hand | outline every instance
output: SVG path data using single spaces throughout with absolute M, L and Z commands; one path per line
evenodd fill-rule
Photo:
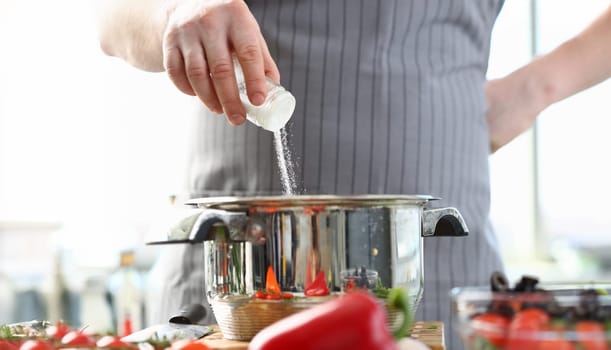
M 490 142 L 491 153 L 495 152 L 532 126 L 538 114 L 543 110 L 538 91 L 537 84 L 530 80 L 527 74 L 518 71 L 510 75 L 501 79 L 486 81 L 485 89 L 488 105 L 486 117 L 488 125 Z
M 244 123 L 246 111 L 240 100 L 234 73 L 232 54 L 236 56 L 243 70 L 249 99 L 254 105 L 260 105 L 265 100 L 266 90 L 266 76 L 275 81 L 279 81 L 278 69 L 270 54 L 257 22 L 243 0 L 189 0 L 181 2 L 168 12 L 168 22 L 163 38 L 163 60 L 165 69 L 173 83 L 184 93 L 197 97 L 214 113 L 225 113 L 230 123 L 236 125 Z

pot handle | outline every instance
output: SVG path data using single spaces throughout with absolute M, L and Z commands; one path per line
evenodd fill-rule
M 424 209 L 423 214 L 423 222 L 422 237 L 439 236 L 446 236 L 459 237 L 468 235 L 468 228 L 460 212 L 456 208 L 450 207 L 445 208 L 429 209 Z
M 168 233 L 167 240 L 157 241 L 146 243 L 149 245 L 174 244 L 179 243 L 202 243 L 206 240 L 213 239 L 213 237 L 209 237 L 209 233 L 214 225 L 221 224 L 227 227 L 230 233 L 230 237 L 234 239 L 240 235 L 247 221 L 247 214 L 239 212 L 232 212 L 214 209 L 198 209 L 190 211 L 188 215 L 178 222 Z

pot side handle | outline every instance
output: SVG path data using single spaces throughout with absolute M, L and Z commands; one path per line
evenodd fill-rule
M 423 220 L 422 237 L 438 236 L 459 237 L 468 236 L 468 228 L 461 214 L 456 208 L 450 207 L 445 208 L 429 209 L 424 209 L 423 214 Z
M 189 215 L 180 220 L 177 224 L 170 229 L 167 235 L 167 240 L 148 242 L 147 245 L 175 244 L 180 243 L 202 243 L 206 240 L 212 239 L 215 237 L 209 237 L 212 227 L 218 224 L 222 224 L 228 228 L 231 236 L 241 231 L 244 225 L 247 220 L 247 216 L 243 213 L 212 209 L 205 209 L 201 210 L 190 211 Z

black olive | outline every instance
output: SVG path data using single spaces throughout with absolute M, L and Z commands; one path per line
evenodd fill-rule
M 515 312 L 513 308 L 508 301 L 493 301 L 490 306 L 489 308 L 489 312 L 490 312 L 502 315 L 507 317 L 511 319 L 514 316 Z
M 536 287 L 539 281 L 538 278 L 531 276 L 524 275 L 519 282 L 515 285 L 514 290 L 516 292 L 533 292 L 537 290 L 537 288 Z
M 611 319 L 611 307 L 609 306 L 601 306 L 595 311 L 594 315 L 594 319 L 602 323 L 606 323 L 610 321 Z
M 579 313 L 579 316 L 583 319 L 593 320 L 597 318 L 597 313 L 600 306 L 598 294 L 596 290 L 590 289 L 585 289 L 587 290 L 582 290 L 578 293 L 579 297 L 579 303 L 577 309 Z
M 490 279 L 491 289 L 494 292 L 505 292 L 509 290 L 510 288 L 509 283 L 506 277 L 502 272 L 496 271 L 494 272 L 493 272 Z

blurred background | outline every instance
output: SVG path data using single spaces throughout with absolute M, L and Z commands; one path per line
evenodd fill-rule
M 135 322 L 146 324 L 146 300 L 151 287 L 147 274 L 158 252 L 142 243 L 161 235 L 180 205 L 172 197 L 181 191 L 186 153 L 185 135 L 197 101 L 178 92 L 164 74 L 149 74 L 132 68 L 123 62 L 103 55 L 98 46 L 93 2 L 80 0 L 0 0 L 0 8 L 0 178 L 0 324 L 35 319 L 63 319 L 73 324 L 88 324 L 95 330 L 105 331 L 116 328 L 117 320 L 114 307 L 127 299 L 141 307 L 131 312 Z M 526 272 L 547 281 L 608 279 L 611 272 L 611 217 L 606 211 L 611 192 L 611 170 L 605 165 L 611 140 L 607 133 L 611 126 L 611 80 L 545 110 L 534 128 L 491 157 L 492 218 L 502 246 L 511 280 Z M 494 29 L 489 78 L 503 76 L 577 33 L 610 3 L 602 0 L 507 0 Z

